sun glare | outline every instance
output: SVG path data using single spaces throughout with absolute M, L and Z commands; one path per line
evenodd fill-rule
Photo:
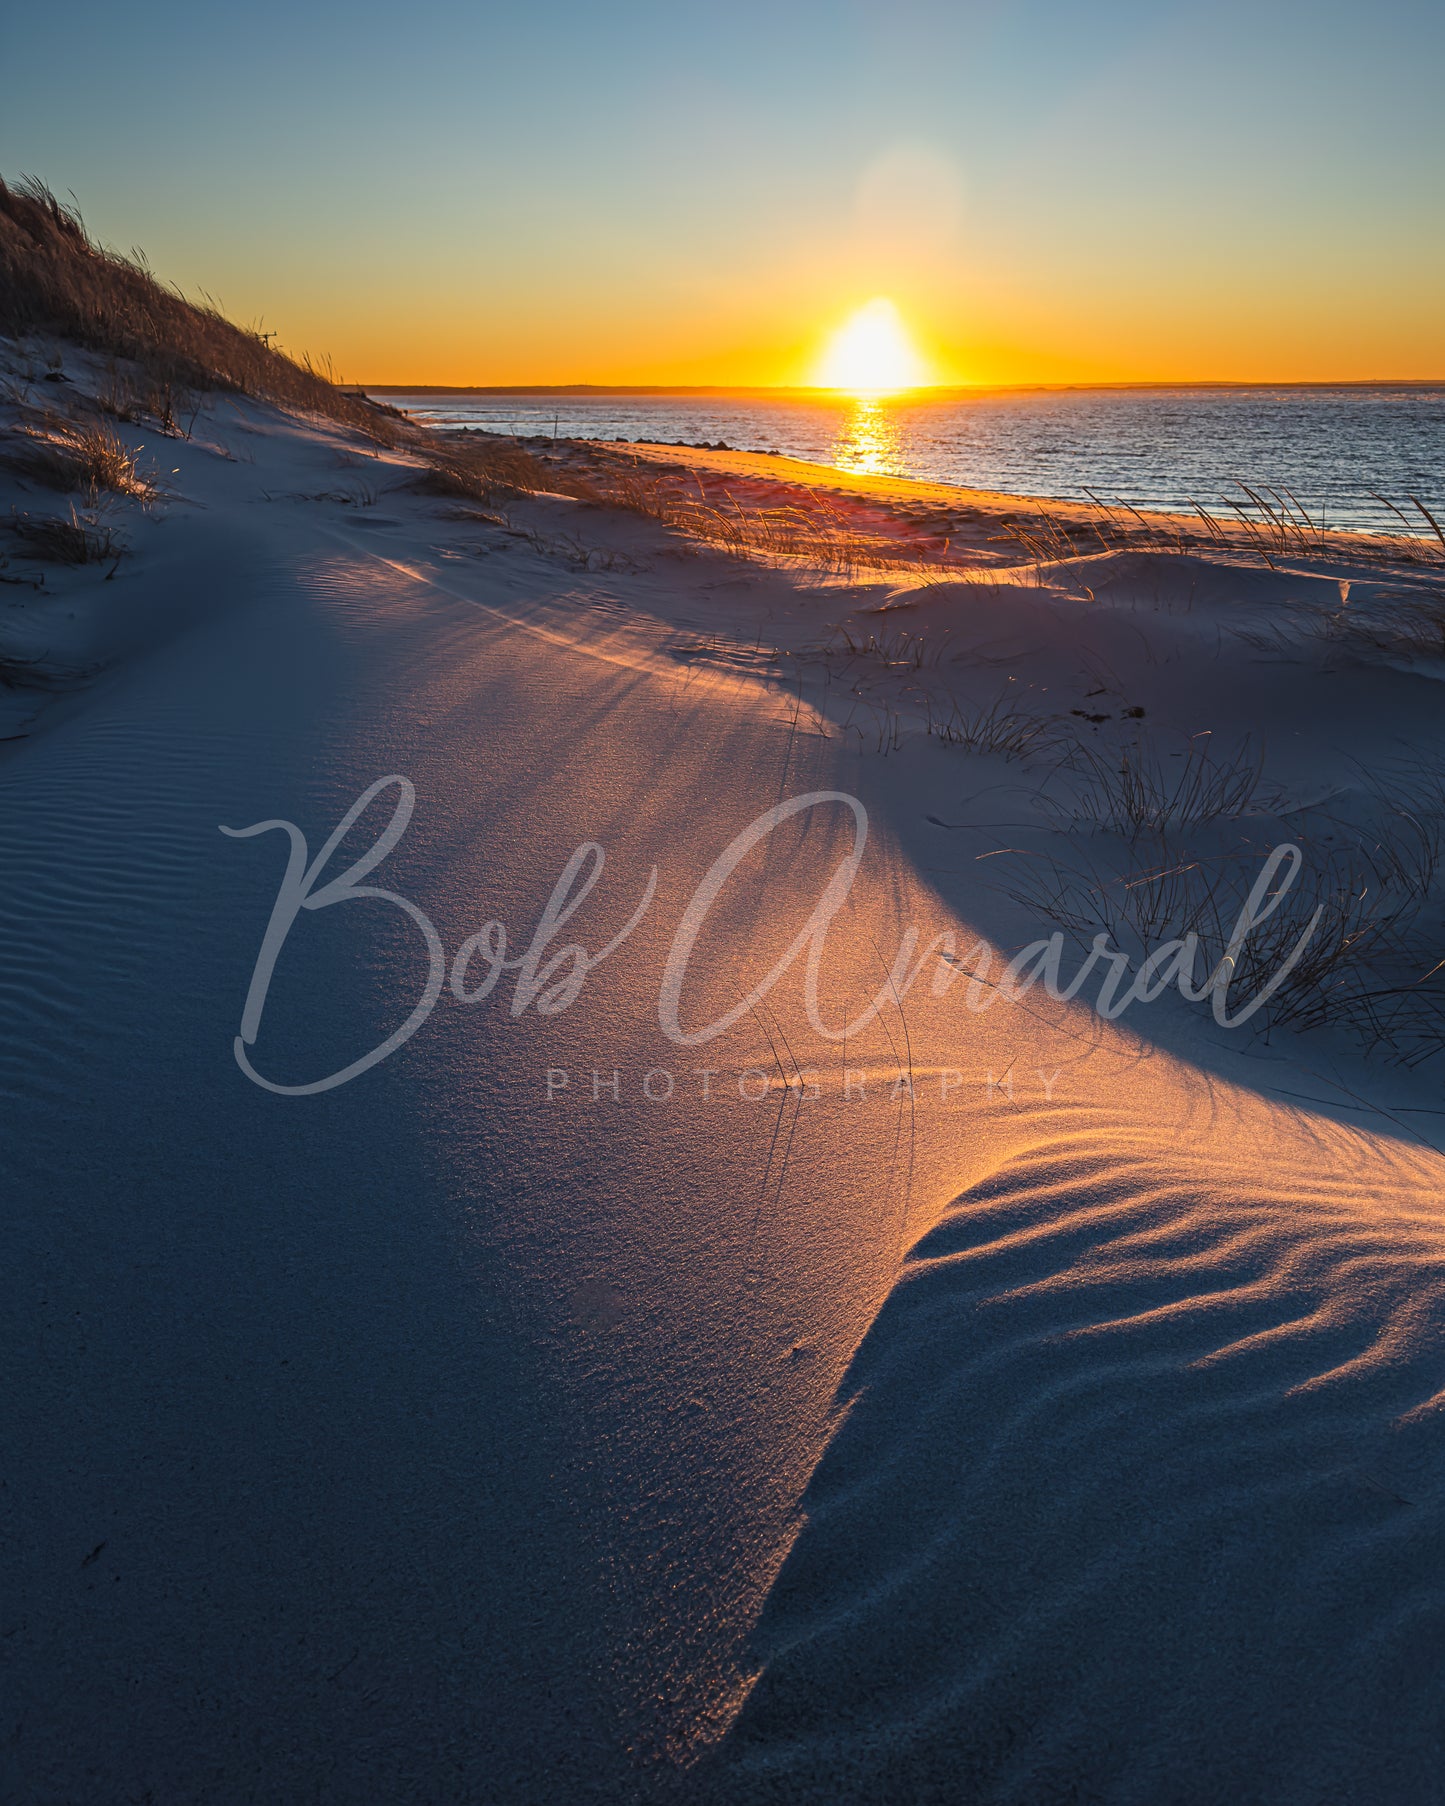
M 836 332 L 824 352 L 816 378 L 818 385 L 860 395 L 884 395 L 919 385 L 928 379 L 927 367 L 911 341 L 895 305 L 885 298 L 870 301 Z

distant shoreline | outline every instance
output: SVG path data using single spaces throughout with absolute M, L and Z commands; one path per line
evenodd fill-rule
M 1002 394 L 1039 393 L 1298 390 L 1306 391 L 1445 389 L 1445 377 L 1332 381 L 1164 381 L 1152 382 L 955 385 L 941 385 L 900 392 L 887 400 L 937 401 Z M 849 401 L 857 398 L 843 391 L 807 386 L 650 385 L 644 384 L 482 385 L 384 384 L 360 383 L 348 385 L 370 395 L 600 396 L 704 397 Z

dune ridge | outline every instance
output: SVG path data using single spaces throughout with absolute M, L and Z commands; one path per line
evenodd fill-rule
M 104 560 L 46 562 L 47 541 L 7 543 L 0 974 L 8 1315 L 21 1328 L 6 1433 L 29 1456 L 12 1484 L 16 1798 L 666 1800 L 1430 1802 L 1439 1798 L 1441 1162 L 1438 1141 L 1441 651 L 1438 560 L 1335 542 L 1264 560 L 1253 546 L 1052 533 L 1043 516 L 1001 540 L 985 510 L 956 538 L 883 487 L 809 517 L 775 471 L 727 512 L 733 477 L 687 506 L 606 447 L 439 446 L 411 430 L 211 390 L 184 433 L 107 414 L 131 489 L 50 491 L 22 457 L 0 476 L 16 512 L 74 504 L 80 530 L 118 535 Z M 512 1013 L 509 986 L 471 1006 L 451 992 L 398 1053 L 334 1095 L 276 1099 L 243 1076 L 233 1042 L 281 868 L 280 838 L 224 839 L 218 829 L 287 819 L 316 847 L 385 773 L 406 774 L 418 809 L 382 871 L 456 951 L 490 916 L 525 934 L 579 843 L 606 845 L 606 876 L 570 931 L 600 947 L 658 871 L 655 908 L 568 1013 Z M 700 1054 L 665 1039 L 657 999 L 674 923 L 724 845 L 782 799 L 850 796 L 869 817 L 868 857 L 829 937 L 819 1005 L 831 1025 L 883 1001 L 846 1048 L 817 1030 L 796 970 Z M 1215 952 L 1248 873 L 1282 839 L 1301 845 L 1336 936 L 1279 1012 L 1236 1034 L 1173 994 L 1112 1021 L 1039 988 L 973 1012 L 968 948 L 1006 960 L 1057 927 L 1073 965 L 1103 916 L 1133 962 L 1187 920 Z M 332 1070 L 393 1028 L 427 975 L 413 922 L 358 906 L 319 912 L 288 947 L 255 1056 L 283 1079 Z M 719 905 L 684 999 L 692 1021 L 718 1018 L 786 947 L 850 841 L 851 804 L 772 837 Z M 89 428 L 115 373 L 94 348 L 14 342 L 4 424 L 22 453 Z M 918 973 L 893 965 L 912 928 Z

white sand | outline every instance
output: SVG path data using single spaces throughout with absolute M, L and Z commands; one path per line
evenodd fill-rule
M 151 440 L 172 491 L 110 583 L 91 569 L 0 592 L 2 645 L 103 672 L 52 699 L 16 692 L 0 774 L 7 1466 L 7 1797 L 20 1801 L 579 1801 L 672 1794 L 725 1801 L 1427 1802 L 1441 1797 L 1442 1182 L 1434 1083 L 1331 1031 L 1260 1039 L 1171 998 L 1108 1022 L 1037 993 L 976 1015 L 922 982 L 841 1050 L 808 1025 L 799 966 L 723 1037 L 680 1049 L 659 1033 L 658 987 L 681 910 L 726 842 L 781 798 L 839 790 L 869 810 L 868 852 L 822 964 L 822 1008 L 833 1022 L 877 992 L 907 925 L 1013 949 L 1053 927 L 1028 916 L 993 853 L 1065 864 L 1092 848 L 1056 747 L 1017 761 L 943 745 L 915 730 L 942 701 L 1017 706 L 1108 750 L 1146 728 L 1165 757 L 1199 732 L 1266 745 L 1262 848 L 1323 799 L 1347 822 L 1384 807 L 1367 783 L 1410 753 L 1439 769 L 1441 666 L 1322 646 L 1306 620 L 1382 579 L 1371 569 L 1284 573 L 1133 554 L 968 583 L 808 582 L 683 549 L 651 524 L 557 500 L 515 506 L 510 533 L 400 490 L 406 466 L 329 428 L 226 403 L 187 442 Z M 395 771 L 417 788 L 408 834 L 374 877 L 423 908 L 450 953 L 493 916 L 524 943 L 578 842 L 605 846 L 604 877 L 565 931 L 595 950 L 627 920 L 655 864 L 659 890 L 642 924 L 561 1015 L 512 1014 L 513 978 L 470 1007 L 446 992 L 406 1046 L 346 1087 L 278 1097 L 240 1074 L 231 1047 L 286 853 L 281 833 L 230 841 L 216 831 L 284 817 L 317 848 L 368 785 Z M 342 1066 L 404 1019 L 428 975 L 416 926 L 383 903 L 308 913 L 286 945 L 253 1054 L 265 1074 L 298 1084 Z M 852 815 L 833 803 L 781 827 L 718 902 L 682 997 L 687 1022 L 721 1014 L 787 945 L 851 842 Z M 947 649 L 927 668 L 838 653 L 840 621 L 856 639 L 906 628 Z M 740 1098 L 738 1073 L 817 1068 L 822 1097 Z M 647 1102 L 643 1075 L 665 1069 L 674 1097 Z

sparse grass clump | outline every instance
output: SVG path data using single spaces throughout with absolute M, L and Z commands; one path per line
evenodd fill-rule
M 892 633 L 885 631 L 856 632 L 844 624 L 835 629 L 837 645 L 849 658 L 874 660 L 886 668 L 920 671 L 939 666 L 944 648 L 943 641 L 902 629 Z
M 108 492 L 143 500 L 150 499 L 155 493 L 154 478 L 140 466 L 139 452 L 131 450 L 112 428 L 102 423 L 91 425 L 81 424 L 65 427 L 55 442 L 78 476 L 79 486 L 93 496 Z
M 1231 996 L 1247 1001 L 1278 980 L 1262 1012 L 1265 1024 L 1306 1030 L 1338 1025 L 1409 1064 L 1445 1048 L 1435 930 L 1429 907 L 1439 860 L 1439 824 L 1422 836 L 1417 825 L 1396 818 L 1384 835 L 1338 838 L 1296 832 L 1300 863 L 1286 862 L 1270 911 L 1250 932 L 1233 957 Z M 1054 921 L 1086 940 L 1101 928 L 1136 958 L 1186 936 L 1197 940 L 1196 985 L 1220 970 L 1248 895 L 1274 845 L 1287 842 L 1283 833 L 1275 843 L 1246 837 L 1227 852 L 1191 856 L 1165 837 L 1156 845 L 1154 861 L 1137 867 L 1113 865 L 1106 859 L 1055 871 L 1046 882 L 1034 881 L 1032 902 L 1044 905 Z
M 68 515 L 39 515 L 14 511 L 0 523 L 0 529 L 10 534 L 21 555 L 34 560 L 72 566 L 113 562 L 121 556 L 123 548 L 114 529 L 107 525 L 83 519 L 72 506 Z
M 525 449 L 498 441 L 486 441 L 471 437 L 455 446 L 448 444 L 444 450 L 433 453 L 412 486 L 422 493 L 452 500 L 486 503 L 523 494 L 564 493 L 579 499 L 593 499 L 596 493 L 592 486 L 546 465 Z
M 931 700 L 926 699 L 928 714 L 925 732 L 945 744 L 955 745 L 973 753 L 994 755 L 1011 760 L 1023 760 L 1056 744 L 1058 730 L 1054 721 L 1019 710 L 1006 693 L 987 705 L 973 708 L 956 705 L 946 713 L 935 714 Z
M 653 519 L 687 539 L 741 559 L 776 567 L 809 570 L 844 576 L 872 570 L 912 570 L 940 563 L 942 555 L 932 541 L 913 541 L 861 525 L 822 493 L 800 491 L 794 503 L 765 507 L 725 489 L 716 500 L 707 493 L 695 471 L 680 472 L 648 463 L 612 461 L 599 464 L 588 485 L 595 500 Z
M 188 438 L 198 404 L 191 392 L 169 380 L 158 382 L 136 382 L 114 371 L 107 384 L 96 396 L 96 405 L 103 412 L 125 423 L 153 425 L 168 436 Z
M 1383 599 L 1366 608 L 1345 606 L 1332 612 L 1316 625 L 1318 633 L 1328 643 L 1350 651 L 1406 660 L 1439 660 L 1445 657 L 1445 590 L 1405 594 Z
M 1089 504 L 1036 505 L 994 517 L 995 543 L 1012 542 L 1030 560 L 1044 566 L 1098 553 L 1125 552 L 1208 555 L 1222 553 L 1277 570 L 1282 562 L 1312 557 L 1348 555 L 1355 562 L 1437 566 L 1445 554 L 1445 534 L 1433 512 L 1415 496 L 1408 497 L 1406 509 L 1373 492 L 1363 491 L 1399 524 L 1390 530 L 1330 529 L 1304 506 L 1290 490 L 1236 481 L 1233 494 L 1224 495 L 1208 506 L 1194 500 L 1186 513 L 1148 512 L 1124 500 L 1106 500 L 1089 489 Z
M 85 423 L 51 416 L 40 424 L 28 427 L 14 435 L 2 460 L 24 480 L 66 493 L 83 492 L 93 501 L 105 492 L 147 501 L 156 494 L 154 478 L 140 466 L 139 454 L 126 445 L 111 427 L 103 423 Z
M 1229 757 L 1215 755 L 1211 734 L 1201 733 L 1188 740 L 1187 747 L 1170 757 L 1141 737 L 1112 753 L 1081 743 L 1071 761 L 1082 776 L 1070 811 L 1074 820 L 1136 838 L 1246 815 L 1255 804 L 1262 778 L 1263 757 L 1252 752 L 1247 740 Z
M 1245 745 L 1232 760 L 1189 754 L 1178 777 L 1163 779 L 1155 756 L 1135 749 L 1118 763 L 1090 752 L 1089 779 L 1070 810 L 1075 850 L 1065 857 L 1031 860 L 1009 888 L 1031 911 L 1086 943 L 1101 930 L 1135 962 L 1173 942 L 1193 944 L 1195 988 L 1230 965 L 1231 998 L 1247 1001 L 1269 988 L 1259 1023 L 1303 1030 L 1342 1027 L 1385 1055 L 1413 1064 L 1445 1050 L 1445 987 L 1439 883 L 1445 851 L 1445 790 L 1426 774 L 1396 774 L 1389 787 L 1366 785 L 1367 819 L 1351 821 L 1321 810 L 1267 814 L 1260 801 L 1260 767 Z M 1272 850 L 1283 845 L 1299 849 L 1282 863 L 1262 914 L 1241 945 L 1231 941 L 1248 897 Z

